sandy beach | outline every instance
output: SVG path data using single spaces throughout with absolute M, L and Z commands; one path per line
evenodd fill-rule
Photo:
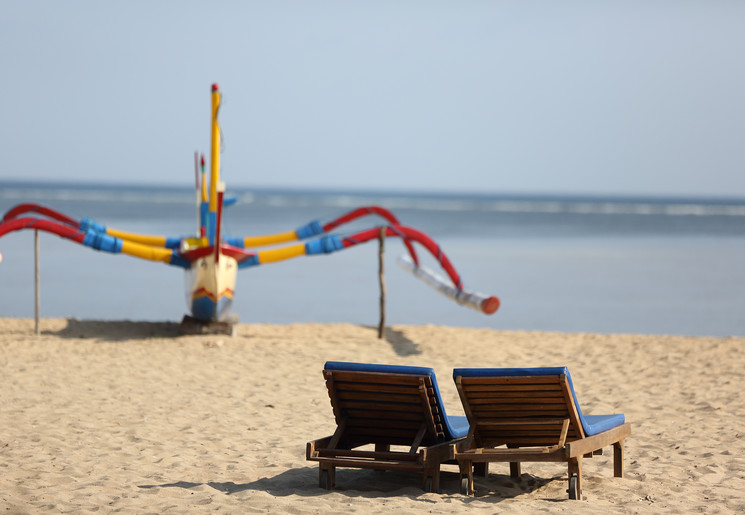
M 267 512 L 304 513 L 357 512 L 428 513 L 432 512 L 527 513 L 545 512 L 616 513 L 744 512 L 745 508 L 745 338 L 723 338 L 545 333 L 423 326 L 392 326 L 381 341 L 376 328 L 342 324 L 238 325 L 237 336 L 181 336 L 178 323 L 114 322 L 42 319 L 40 336 L 35 336 L 33 320 L 0 318 L 0 420 L 0 506 L 4 513 L 59 513 L 118 512 L 132 513 Z M 507 466 L 492 465 L 489 477 L 476 479 L 477 496 L 470 498 L 459 493 L 457 468 L 445 465 L 441 493 L 424 493 L 416 475 L 340 468 L 335 491 L 318 489 L 317 463 L 305 461 L 305 442 L 331 434 L 335 426 L 321 371 L 326 360 L 429 366 L 435 369 L 448 414 L 463 414 L 451 376 L 453 367 L 492 367 L 569 366 L 583 411 L 590 414 L 624 413 L 634 429 L 626 443 L 625 478 L 613 478 L 612 451 L 584 461 L 584 489 L 581 501 L 566 500 L 565 466 L 558 464 L 524 464 L 520 481 L 511 480 Z

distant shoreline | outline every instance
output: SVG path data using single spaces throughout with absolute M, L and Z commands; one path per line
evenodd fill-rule
M 530 193 L 522 192 L 470 190 L 432 190 L 425 187 L 416 190 L 388 188 L 374 189 L 336 188 L 259 186 L 231 182 L 227 191 L 235 193 L 281 194 L 294 195 L 334 195 L 407 197 L 430 198 L 463 198 L 487 200 L 533 201 L 538 200 L 572 202 L 605 202 L 680 203 L 700 203 L 709 205 L 736 204 L 745 204 L 745 196 L 729 196 L 719 195 L 703 196 L 629 193 L 619 194 L 607 192 L 585 193 L 559 192 L 561 193 L 541 192 Z M 30 181 L 22 178 L 14 179 L 0 179 L 0 199 L 4 198 L 1 193 L 7 188 L 53 190 L 61 188 L 68 188 L 86 190 L 110 190 L 114 189 L 144 192 L 150 191 L 154 193 L 173 192 L 191 192 L 195 189 L 187 177 L 183 184 L 173 183 L 151 183 L 116 181 L 107 182 L 99 181 L 62 181 L 57 179 L 46 181 Z

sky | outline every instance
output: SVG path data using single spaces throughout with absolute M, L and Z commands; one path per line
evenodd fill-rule
M 0 179 L 178 185 L 193 185 L 195 151 L 209 152 L 210 85 L 218 83 L 224 96 L 219 119 L 223 130 L 222 177 L 229 186 L 531 194 L 575 194 L 745 197 L 745 2 L 717 0 L 457 1 L 328 1 L 74 1 L 0 0 Z

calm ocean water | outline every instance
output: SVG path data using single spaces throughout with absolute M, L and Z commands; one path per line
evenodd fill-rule
M 451 259 L 468 289 L 499 296 L 503 307 L 490 317 L 451 302 L 397 266 L 396 259 L 405 249 L 398 239 L 386 242 L 387 323 L 392 324 L 427 324 L 545 331 L 745 336 L 745 200 L 453 195 L 230 189 L 228 193 L 239 200 L 226 211 L 225 230 L 229 235 L 242 236 L 292 230 L 312 220 L 328 221 L 359 205 L 380 205 L 393 210 L 404 225 L 418 228 L 436 240 Z M 41 237 L 41 312 L 43 317 L 72 317 L 84 319 L 179 320 L 186 312 L 183 270 L 167 265 L 98 252 L 42 232 Z M 327 256 L 310 256 L 240 271 L 233 311 L 243 323 L 344 322 L 375 326 L 379 316 L 377 244 L 373 242 Z M 174 236 L 191 235 L 195 230 L 194 193 L 191 189 L 57 184 L 0 183 L 0 213 L 21 202 L 37 202 L 77 218 L 90 217 L 105 225 L 134 232 Z M 33 318 L 33 231 L 12 233 L 0 238 L 0 289 L 0 316 Z M 369 218 L 342 231 L 379 225 L 379 219 Z

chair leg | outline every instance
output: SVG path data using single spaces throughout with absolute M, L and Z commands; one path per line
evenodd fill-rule
M 425 470 L 423 476 L 423 490 L 426 492 L 439 493 L 440 485 L 440 469 L 439 465 Z
M 319 471 L 319 488 L 330 489 L 330 485 L 329 474 L 328 468 L 320 464 L 318 471 Z
M 332 466 L 330 467 L 329 468 L 330 488 L 332 490 L 335 486 L 335 479 L 336 467 Z
M 513 478 L 517 479 L 520 477 L 521 473 L 520 463 L 518 462 L 510 462 L 510 476 Z M 520 447 L 516 445 L 511 445 L 509 444 L 506 446 L 510 449 L 514 449 Z
M 382 453 L 386 453 L 390 451 L 390 446 L 389 444 L 381 443 L 375 443 L 375 452 Z M 384 473 L 387 472 L 383 469 L 375 469 L 373 470 L 377 473 Z M 374 459 L 378 460 L 381 458 L 376 458 Z
M 510 462 L 510 475 L 512 478 L 519 479 L 521 475 L 521 466 L 520 462 Z
M 335 485 L 335 467 L 326 465 L 319 465 L 319 487 L 329 490 L 333 489 Z
M 473 463 L 469 461 L 459 461 L 460 471 L 460 485 L 461 493 L 469 496 L 474 495 Z
M 613 443 L 614 451 L 614 457 L 613 461 L 614 465 L 614 477 L 623 477 L 624 473 L 623 454 L 624 443 L 622 439 L 621 441 Z
M 468 495 L 471 496 L 475 494 L 474 479 L 473 472 L 473 468 L 472 464 L 469 464 L 468 471 Z
M 569 489 L 569 499 L 581 499 L 582 487 L 582 457 L 578 457 L 576 458 L 571 458 L 568 463 Z
M 488 467 L 489 463 L 487 462 L 480 462 L 478 463 L 474 463 L 473 466 L 474 470 L 474 474 L 475 476 L 484 477 L 488 477 Z

